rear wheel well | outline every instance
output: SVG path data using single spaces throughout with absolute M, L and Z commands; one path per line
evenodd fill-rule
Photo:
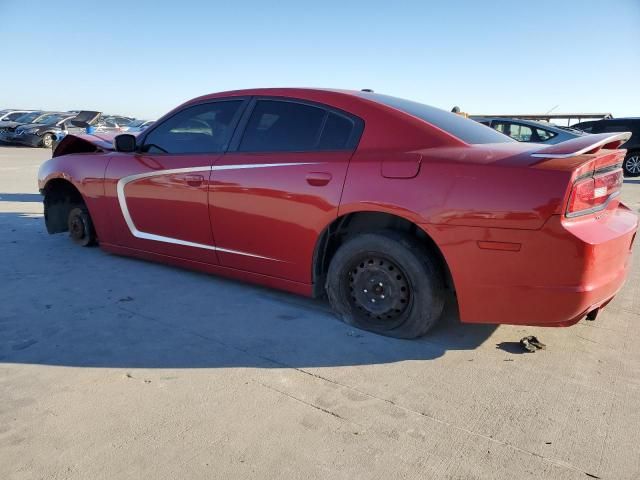
M 68 231 L 68 219 L 70 211 L 74 208 L 85 205 L 84 199 L 78 189 L 70 182 L 64 179 L 51 179 L 45 186 L 42 192 L 44 196 L 44 206 L 45 222 L 48 233 L 53 234 Z
M 382 212 L 355 212 L 337 218 L 322 232 L 314 250 L 313 265 L 313 296 L 318 297 L 323 296 L 326 277 L 331 260 L 341 245 L 347 240 L 358 234 L 376 232 L 383 230 L 389 230 L 406 234 L 419 240 L 440 269 L 447 289 L 454 291 L 454 286 L 450 271 L 443 255 L 439 248 L 427 233 L 416 224 L 404 218 L 395 215 Z

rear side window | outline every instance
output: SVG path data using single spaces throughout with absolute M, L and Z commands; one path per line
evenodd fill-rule
M 235 117 L 243 101 L 238 99 L 233 101 L 222 101 L 203 104 L 187 108 L 169 118 L 152 130 L 144 140 L 142 151 L 152 153 L 189 154 L 206 153 L 217 153 L 225 151 L 232 134 Z
M 591 122 L 582 122 L 572 125 L 571 128 L 573 128 L 578 129 L 585 132 L 590 133 L 593 131 L 594 127 L 596 124 L 596 122 L 589 121 Z
M 306 151 L 314 149 L 318 141 L 326 113 L 323 109 L 292 102 L 261 100 L 256 103 L 239 146 L 239 151 L 252 152 L 261 151 L 266 152 L 289 151 Z
M 466 143 L 471 144 L 503 143 L 512 142 L 510 138 L 482 125 L 476 121 L 465 118 L 463 116 L 442 110 L 431 106 L 395 97 L 367 92 L 357 92 L 362 97 L 383 104 L 411 115 L 439 128 L 456 137 Z
M 617 123 L 604 123 L 602 128 L 599 131 L 603 133 L 615 132 L 619 132 L 632 131 L 631 124 L 620 123 L 616 122 Z
M 545 142 L 553 138 L 557 135 L 555 132 L 547 131 L 549 130 L 541 129 L 537 128 L 536 131 L 538 137 L 538 141 Z
M 347 148 L 349 140 L 353 132 L 354 126 L 354 121 L 350 119 L 334 113 L 329 113 L 322 132 L 318 148 L 321 150 L 339 150 Z
M 258 100 L 252 112 L 237 150 L 245 152 L 278 152 L 297 151 L 340 150 L 350 148 L 355 126 L 354 120 L 319 107 L 290 101 L 268 100 Z

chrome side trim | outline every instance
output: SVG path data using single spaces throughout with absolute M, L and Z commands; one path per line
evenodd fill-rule
M 120 208 L 128 228 L 133 236 L 137 238 L 148 240 L 216 251 L 275 261 L 282 261 L 277 259 L 250 253 L 182 240 L 180 239 L 139 231 L 131 217 L 126 201 L 125 190 L 126 185 L 137 180 L 158 176 L 184 173 L 201 172 L 209 172 L 219 170 L 229 170 L 261 168 L 307 165 L 321 164 L 325 162 L 301 162 L 299 163 L 246 164 L 236 165 L 229 165 L 192 167 L 160 170 L 127 176 L 120 179 L 117 183 L 117 196 Z
M 212 169 L 214 171 L 231 170 L 248 169 L 259 168 L 280 167 L 291 166 L 310 165 L 323 164 L 326 162 L 301 162 L 297 163 L 282 163 L 260 164 L 250 164 L 228 165 L 213 166 Z

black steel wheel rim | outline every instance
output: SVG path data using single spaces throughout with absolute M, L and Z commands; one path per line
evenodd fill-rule
M 412 298 L 412 291 L 410 282 L 405 272 L 391 259 L 378 253 L 364 255 L 352 263 L 348 272 L 348 288 L 349 302 L 361 321 L 384 328 L 395 328 L 405 320 L 405 314 L 410 305 Z

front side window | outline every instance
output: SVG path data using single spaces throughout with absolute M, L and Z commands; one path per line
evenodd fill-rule
M 520 142 L 530 142 L 533 132 L 531 128 L 525 125 L 507 122 L 494 122 L 493 127 L 496 130 Z
M 208 103 L 186 108 L 154 128 L 144 140 L 142 151 L 152 153 L 190 154 L 205 153 L 219 153 L 225 151 L 232 135 L 235 118 L 243 100 L 233 100 Z

